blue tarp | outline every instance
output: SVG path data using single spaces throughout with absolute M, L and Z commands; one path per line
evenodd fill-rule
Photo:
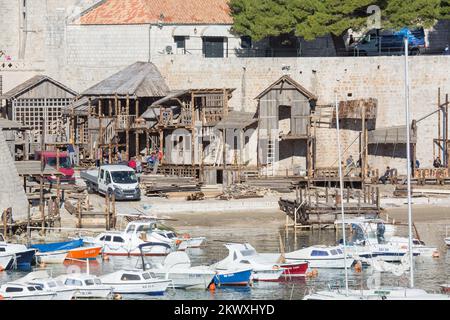
M 30 248 L 36 249 L 40 252 L 48 252 L 59 251 L 70 250 L 78 248 L 83 246 L 83 242 L 82 238 L 77 240 L 73 240 L 73 241 L 54 243 L 40 244 L 31 245 Z

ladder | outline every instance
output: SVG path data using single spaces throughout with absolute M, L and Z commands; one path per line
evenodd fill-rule
M 267 164 L 266 171 L 266 175 L 269 176 L 274 176 L 275 172 L 274 173 L 275 153 L 275 143 L 274 139 L 270 136 L 268 137 L 267 148 L 267 155 L 266 166 Z

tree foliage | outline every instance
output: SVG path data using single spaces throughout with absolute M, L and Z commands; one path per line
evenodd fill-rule
M 419 26 L 428 27 L 432 26 L 440 19 L 450 19 L 450 0 L 310 0 L 230 0 L 230 7 L 234 20 L 234 30 L 239 34 L 249 35 L 256 40 L 260 40 L 269 36 L 275 36 L 287 33 L 293 33 L 308 40 L 329 34 L 338 36 L 350 29 L 355 30 L 364 30 L 367 26 L 368 17 L 372 14 L 367 9 L 372 5 L 379 6 L 381 15 L 381 28 L 388 28 L 399 29 L 406 26 L 411 27 Z

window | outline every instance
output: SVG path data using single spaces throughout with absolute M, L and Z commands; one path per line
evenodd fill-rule
M 41 286 L 37 286 L 35 287 L 37 291 L 43 291 L 43 288 Z
M 207 58 L 223 58 L 224 56 L 224 39 L 226 38 L 220 37 L 203 37 L 203 55 Z
M 104 241 L 106 236 L 102 236 L 99 240 L 100 241 Z
M 145 280 L 147 280 L 151 279 L 150 275 L 147 273 L 143 273 L 142 275 Z
M 178 52 L 183 53 L 181 54 L 186 54 L 186 39 L 189 37 L 183 36 L 174 36 L 174 41 L 176 45 L 177 51 Z
M 80 280 L 70 279 L 70 278 L 65 281 L 65 285 L 72 286 L 77 286 L 81 287 L 83 284 Z
M 249 36 L 242 36 L 241 39 L 241 47 L 247 49 L 251 48 L 252 46 L 252 38 Z
M 329 254 L 325 251 L 317 250 L 313 250 L 311 254 L 311 256 L 328 256 Z
M 140 281 L 141 279 L 142 278 L 138 275 L 132 274 L 123 274 L 121 278 L 121 281 Z
M 106 184 L 110 184 L 111 182 L 111 177 L 109 173 L 107 171 L 106 176 Z
M 6 249 L 4 247 L 0 247 L 0 252 L 6 252 Z
M 28 287 L 26 288 L 30 291 L 35 291 L 37 290 L 33 287 Z
M 104 170 L 101 170 L 100 173 L 100 179 L 102 179 L 103 181 L 104 177 Z
M 115 172 L 111 172 L 112 179 L 115 183 L 124 184 L 134 184 L 138 182 L 137 178 L 134 171 L 117 171 Z
M 343 254 L 343 251 L 341 249 L 337 249 L 337 251 L 339 254 Z
M 97 285 L 101 285 L 102 284 L 100 280 L 101 279 L 94 279 L 95 284 Z
M 93 286 L 95 284 L 93 279 L 87 279 L 86 281 L 85 279 L 85 284 L 88 286 Z
M 136 227 L 134 224 L 132 225 L 128 228 L 127 233 L 133 233 L 135 231 Z
M 332 249 L 334 250 L 331 250 L 331 254 L 333 255 L 337 255 L 338 254 L 336 250 Z
M 23 288 L 15 287 L 7 287 L 5 291 L 8 293 L 13 292 L 23 292 Z
M 105 236 L 104 242 L 105 241 L 110 242 L 111 240 L 111 236 Z
M 125 242 L 122 237 L 115 236 L 113 239 L 113 243 L 114 242 L 124 243 Z

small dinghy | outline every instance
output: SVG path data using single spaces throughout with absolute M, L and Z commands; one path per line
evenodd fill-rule
M 6 300 L 52 300 L 56 297 L 56 293 L 44 289 L 40 286 L 36 285 L 27 284 L 12 282 L 5 284 L 0 287 L 0 295 Z
M 75 240 L 63 242 L 50 243 L 40 244 L 35 244 L 30 246 L 30 248 L 38 250 L 41 253 L 43 253 L 61 251 L 66 251 L 78 248 L 83 246 L 83 240 L 81 239 L 75 239 Z
M 38 271 L 36 272 L 32 272 L 18 281 L 21 283 L 27 284 L 33 286 L 40 286 L 44 290 L 56 293 L 53 300 L 72 300 L 74 297 L 77 291 L 76 289 L 68 288 L 59 280 L 52 279 L 46 271 Z
M 253 270 L 251 268 L 243 269 L 239 269 L 235 269 L 221 270 L 217 270 L 217 274 L 214 278 L 214 283 L 218 286 L 246 286 L 250 285 L 251 281 L 252 273 Z
M 157 277 L 163 279 L 172 279 L 174 288 L 185 289 L 199 289 L 206 290 L 212 282 L 217 272 L 206 266 L 192 267 L 191 262 L 188 256 L 185 252 L 175 252 L 170 254 L 169 254 L 162 264 L 157 264 L 153 263 L 147 264 L 142 258 L 143 269 L 149 271 Z
M 172 285 L 172 280 L 155 278 L 150 272 L 133 270 L 121 270 L 101 277 L 100 278 L 103 284 L 104 285 L 112 287 L 113 293 L 124 294 L 135 294 L 158 295 L 164 295 L 169 285 Z
M 82 247 L 70 250 L 69 251 L 67 256 L 66 259 L 88 260 L 93 260 L 97 258 L 101 253 L 102 251 L 102 247 L 98 246 L 94 246 L 92 247 Z
M 55 264 L 63 264 L 68 254 L 68 251 L 55 251 L 53 252 L 40 252 L 36 253 L 36 259 L 38 263 Z

